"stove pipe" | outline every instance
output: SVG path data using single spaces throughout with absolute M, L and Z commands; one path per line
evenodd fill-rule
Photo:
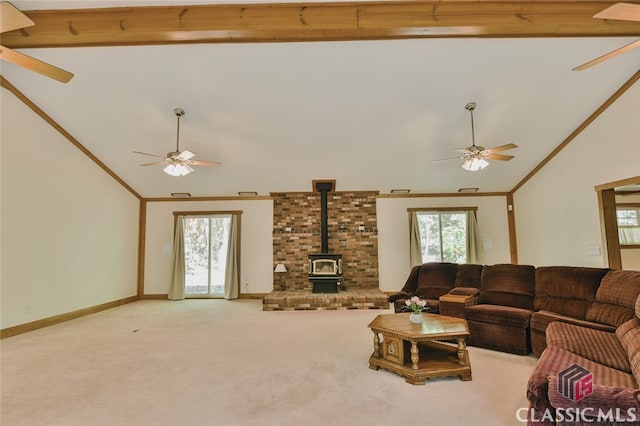
M 329 253 L 328 242 L 328 208 L 327 193 L 333 188 L 332 182 L 316 182 L 316 190 L 320 192 L 321 198 L 321 253 Z

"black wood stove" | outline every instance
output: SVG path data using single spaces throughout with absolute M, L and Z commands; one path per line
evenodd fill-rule
M 309 280 L 313 283 L 312 293 L 337 293 L 342 280 L 342 254 L 329 253 L 328 242 L 328 227 L 327 212 L 328 208 L 327 193 L 333 189 L 333 182 L 315 182 L 315 190 L 320 192 L 321 198 L 321 253 L 309 255 Z

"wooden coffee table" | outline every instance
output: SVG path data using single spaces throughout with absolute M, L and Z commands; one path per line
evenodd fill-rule
M 459 377 L 462 381 L 472 380 L 470 362 L 465 340 L 469 334 L 467 323 L 464 319 L 436 314 L 422 313 L 423 319 L 422 324 L 415 324 L 410 322 L 408 313 L 378 315 L 368 326 L 374 333 L 374 351 L 369 360 L 370 368 L 376 370 L 380 368 L 393 372 L 405 378 L 407 382 L 416 385 L 424 385 L 426 379 L 440 377 Z M 449 341 L 457 343 L 445 343 Z

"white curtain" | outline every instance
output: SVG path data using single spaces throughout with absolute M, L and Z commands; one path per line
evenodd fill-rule
M 483 252 L 479 248 L 479 242 L 477 228 L 478 228 L 476 210 L 466 210 L 467 220 L 467 263 L 475 264 L 476 263 L 482 263 L 479 254 Z
M 619 237 L 619 241 L 621 245 L 640 245 L 640 228 L 634 227 L 619 227 L 618 229 Z
M 174 300 L 183 300 L 185 297 L 185 270 L 184 247 L 184 219 L 186 218 L 182 215 L 178 215 L 176 219 L 176 224 L 173 251 L 173 261 L 171 279 L 169 295 L 169 299 Z
M 238 239 L 237 222 L 238 222 L 236 213 L 231 215 L 230 232 L 228 242 L 227 258 L 225 272 L 224 299 L 237 299 L 239 292 L 239 269 L 238 265 L 239 261 L 239 248 Z
M 417 215 L 417 211 L 411 211 L 409 216 L 410 228 L 410 266 L 411 268 L 415 266 L 423 264 L 422 258 L 421 241 L 420 236 L 420 232 Z

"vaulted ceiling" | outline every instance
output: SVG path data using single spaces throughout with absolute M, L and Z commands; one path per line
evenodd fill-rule
M 13 86 L 143 197 L 165 197 L 174 192 L 188 192 L 195 196 L 232 196 L 241 191 L 257 191 L 261 196 L 273 191 L 309 191 L 312 179 L 336 179 L 336 190 L 381 190 L 406 187 L 414 193 L 452 193 L 463 187 L 478 187 L 481 192 L 509 192 L 639 70 L 640 48 L 578 73 L 570 69 L 640 37 L 640 23 L 598 20 L 590 17 L 614 2 L 515 2 L 499 1 L 383 2 L 246 4 L 211 6 L 211 2 L 181 1 L 89 1 L 80 3 L 93 11 L 73 10 L 80 2 L 15 0 L 13 4 L 33 19 L 35 27 L 3 34 L 2 44 L 75 73 L 75 77 L 65 85 L 8 63 L 0 65 L 5 87 Z M 436 163 L 431 161 L 457 155 L 451 150 L 471 145 L 470 116 L 464 105 L 471 101 L 478 103 L 474 114 L 476 143 L 488 147 L 515 142 L 514 160 L 494 163 L 480 172 L 464 171 L 459 160 Z M 197 153 L 197 159 L 223 162 L 221 168 L 200 168 L 185 177 L 168 177 L 160 167 L 139 167 L 152 159 L 132 152 L 137 150 L 162 155 L 175 149 L 176 140 L 176 106 L 186 110 L 180 129 L 180 147 Z

